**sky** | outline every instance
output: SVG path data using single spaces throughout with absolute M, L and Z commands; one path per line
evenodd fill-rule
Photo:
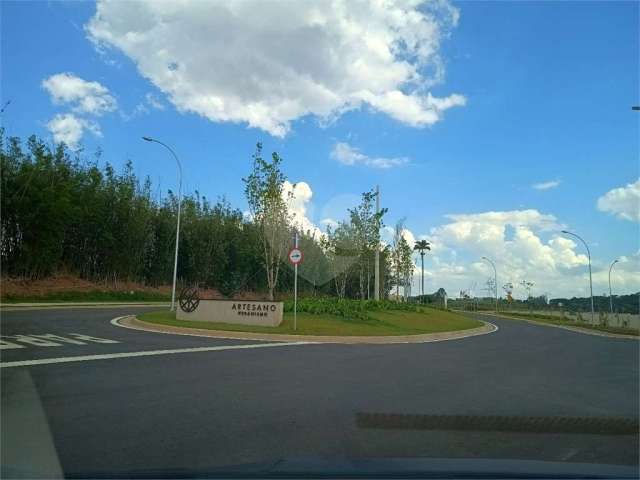
M 640 292 L 640 113 L 630 109 L 640 103 L 639 2 L 630 2 L 376 2 L 340 1 L 279 2 L 221 0 L 214 2 L 141 1 L 1 2 L 2 105 L 9 101 L 1 117 L 7 134 L 25 137 L 35 133 L 53 144 L 62 141 L 88 159 L 100 148 L 102 161 L 120 168 L 130 159 L 139 177 L 150 176 L 159 197 L 177 186 L 176 166 L 161 146 L 140 140 L 146 134 L 171 145 L 183 162 L 185 192 L 197 191 L 211 199 L 225 196 L 234 206 L 246 211 L 241 178 L 248 174 L 256 142 L 262 142 L 266 153 L 277 151 L 284 159 L 283 169 L 295 188 L 297 217 L 320 229 L 345 217 L 361 193 L 380 185 L 382 206 L 387 208 L 385 239 L 396 222 L 404 220 L 407 240 L 428 239 L 433 249 L 425 256 L 425 292 L 444 287 L 455 298 L 462 289 L 481 296 L 493 269 L 480 258 L 487 255 L 496 264 L 499 285 L 514 283 L 516 298 L 526 295 L 521 280 L 534 282 L 532 294 L 565 297 L 589 295 L 587 252 L 581 242 L 560 232 L 567 229 L 580 235 L 591 247 L 594 294 L 608 293 L 608 266 L 618 258 L 611 277 L 614 294 Z M 418 259 L 413 293 L 419 292 L 420 263 Z

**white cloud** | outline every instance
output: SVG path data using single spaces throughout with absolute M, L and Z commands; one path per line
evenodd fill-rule
M 547 190 L 556 188 L 561 184 L 561 180 L 552 180 L 544 182 L 538 183 L 533 184 L 532 187 L 533 188 L 537 190 Z
M 333 229 L 334 229 L 339 226 L 339 222 L 331 218 L 325 218 L 320 221 L 321 226 L 322 225 L 324 225 Z
M 525 298 L 528 292 L 518 282 L 525 280 L 533 282 L 532 295 L 548 294 L 551 298 L 581 296 L 589 296 L 588 259 L 582 245 L 558 233 L 564 227 L 554 215 L 542 213 L 532 209 L 509 211 L 448 215 L 449 222 L 431 229 L 428 235 L 413 235 L 409 238 L 424 238 L 430 242 L 432 249 L 425 254 L 425 293 L 432 293 L 441 287 L 445 288 L 450 296 L 457 297 L 459 292 L 471 290 L 474 295 L 487 296 L 486 281 L 494 275 L 492 267 L 480 258 L 487 255 L 496 265 L 498 278 L 499 294 L 504 295 L 503 285 L 510 281 L 514 286 L 514 297 Z M 631 255 L 621 256 L 617 265 L 612 269 L 612 283 L 614 294 L 626 294 L 640 291 L 640 250 Z M 603 261 L 595 256 L 592 260 L 594 295 L 608 294 L 608 271 L 611 260 Z M 415 266 L 412 292 L 420 292 L 421 265 L 419 256 L 415 255 Z M 394 229 L 388 228 L 382 235 L 390 238 Z
M 515 297 L 523 298 L 527 292 L 517 284 L 523 279 L 535 283 L 531 294 L 538 295 L 547 293 L 553 297 L 584 296 L 588 290 L 588 260 L 582 246 L 558 233 L 564 227 L 555 216 L 531 209 L 527 210 L 501 211 L 448 215 L 448 222 L 430 230 L 429 234 L 416 236 L 430 241 L 432 249 L 425 257 L 425 291 L 431 292 L 442 286 L 455 297 L 459 291 L 473 289 L 476 295 L 488 295 L 482 291 L 488 278 L 493 276 L 493 270 L 489 264 L 481 260 L 482 255 L 490 258 L 496 263 L 500 293 L 504 293 L 501 287 L 509 281 L 515 285 Z M 637 265 L 626 272 L 618 270 L 618 292 L 637 291 L 640 287 L 640 269 Z M 594 283 L 594 293 L 604 292 L 607 287 L 606 275 L 609 267 L 593 259 Z M 420 265 L 418 260 L 414 280 L 414 288 L 419 287 Z
M 463 95 L 455 94 L 442 98 L 435 98 L 429 93 L 426 97 L 418 94 L 406 94 L 399 90 L 393 90 L 380 95 L 373 95 L 365 94 L 363 99 L 375 108 L 410 126 L 417 127 L 429 126 L 441 120 L 444 111 L 455 106 L 462 106 L 466 105 L 466 99 Z
M 414 245 L 415 245 L 416 239 L 414 235 L 409 229 L 405 228 L 401 231 L 401 235 L 411 248 L 413 249 Z
M 137 104 L 130 114 L 124 112 L 120 112 L 122 117 L 126 121 L 131 120 L 139 116 L 151 113 L 152 110 L 165 110 L 165 105 L 161 101 L 154 93 L 148 92 L 145 96 L 145 100 Z
M 374 168 L 380 168 L 384 169 L 406 165 L 410 161 L 405 157 L 392 158 L 376 157 L 370 157 L 364 154 L 358 149 L 344 142 L 339 142 L 335 144 L 330 156 L 333 159 L 345 165 L 351 166 L 358 165 L 363 165 Z
M 440 44 L 457 24 L 459 11 L 444 0 L 423 5 L 421 1 L 365 2 L 346 0 L 295 2 L 232 1 L 200 2 L 177 2 L 100 0 L 97 5 L 96 14 L 85 27 L 90 39 L 100 48 L 112 47 L 120 50 L 135 62 L 141 74 L 159 88 L 180 111 L 196 113 L 216 122 L 244 122 L 280 138 L 288 134 L 291 122 L 306 115 L 313 115 L 326 122 L 365 104 L 413 127 L 429 126 L 440 120 L 445 109 L 465 105 L 465 97 L 457 93 L 438 99 L 425 90 L 444 79 L 444 63 L 440 56 Z
M 616 216 L 617 218 L 636 222 L 640 222 L 640 178 L 636 182 L 628 184 L 624 187 L 615 188 L 609 191 L 598 199 L 597 204 L 597 208 L 601 211 L 610 213 Z
M 74 112 L 100 116 L 104 113 L 114 111 L 117 107 L 117 103 L 115 99 L 110 93 L 108 89 L 98 82 L 84 80 L 71 73 L 58 73 L 42 81 L 42 86 L 51 96 L 53 102 L 60 105 L 71 104 Z
M 285 180 L 282 194 L 287 204 L 289 212 L 292 217 L 292 223 L 299 229 L 305 232 L 309 232 L 317 237 L 323 234 L 321 231 L 308 217 L 313 193 L 308 183 L 303 181 L 294 184 Z M 293 195 L 290 197 L 290 192 Z
M 150 92 L 148 92 L 145 96 L 146 103 L 152 108 L 158 110 L 165 110 L 165 106 L 159 98 L 158 96 Z
M 48 130 L 52 133 L 54 141 L 57 143 L 63 142 L 72 149 L 77 149 L 80 141 L 85 131 L 89 131 L 98 137 L 102 135 L 98 125 L 95 123 L 78 117 L 70 113 L 58 114 L 51 120 L 47 124 Z
M 611 269 L 611 276 L 612 294 L 617 295 L 623 293 L 634 293 L 640 291 L 640 250 L 630 255 L 618 257 L 619 262 Z M 609 264 L 602 265 L 602 268 L 594 272 L 593 276 L 594 288 L 594 295 L 601 295 L 605 292 L 608 296 Z

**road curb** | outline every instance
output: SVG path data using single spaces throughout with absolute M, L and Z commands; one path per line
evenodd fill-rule
M 132 315 L 114 318 L 111 323 L 116 326 L 149 332 L 204 337 L 240 340 L 275 341 L 300 341 L 315 344 L 393 344 L 426 343 L 455 340 L 484 335 L 496 332 L 498 328 L 494 323 L 482 321 L 484 325 L 480 327 L 466 330 L 417 335 L 391 336 L 347 336 L 343 337 L 329 336 L 296 335 L 276 334 L 269 334 L 246 332 L 238 332 L 180 327 L 153 324 L 140 320 Z
M 570 331 L 576 333 L 580 333 L 595 336 L 614 338 L 621 339 L 640 340 L 640 336 L 620 334 L 606 332 L 585 328 L 553 324 L 534 320 L 491 313 L 479 312 L 475 312 L 476 314 L 499 318 L 522 321 L 540 326 L 553 327 Z

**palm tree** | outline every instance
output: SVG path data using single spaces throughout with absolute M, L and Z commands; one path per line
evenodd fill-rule
M 414 251 L 419 251 L 421 256 L 421 295 L 424 296 L 424 259 L 425 251 L 428 250 L 430 251 L 430 243 L 423 239 L 416 242 L 414 246 Z

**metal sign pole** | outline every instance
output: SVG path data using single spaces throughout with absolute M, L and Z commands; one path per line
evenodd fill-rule
M 297 262 L 294 266 L 294 331 L 297 330 L 297 288 L 298 266 Z M 296 230 L 294 237 L 294 248 L 298 248 L 298 234 Z

